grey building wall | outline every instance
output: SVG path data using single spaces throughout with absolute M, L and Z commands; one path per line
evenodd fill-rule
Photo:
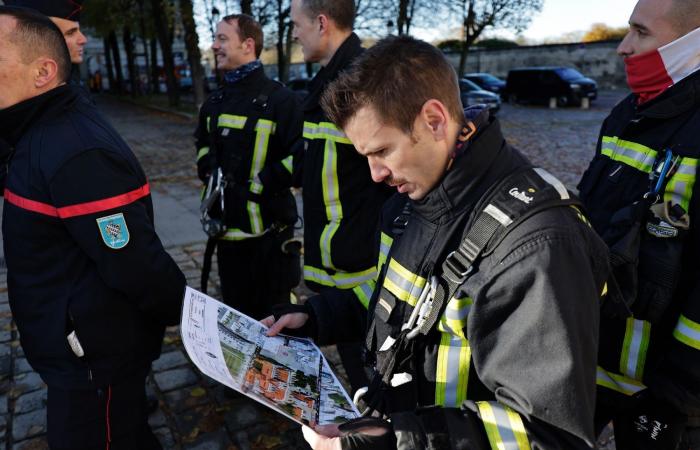
M 601 88 L 621 87 L 625 85 L 625 74 L 623 61 L 615 52 L 620 41 L 604 41 L 592 43 L 557 44 L 533 46 L 523 46 L 510 49 L 497 50 L 475 49 L 470 51 L 467 59 L 466 72 L 488 72 L 505 79 L 509 70 L 517 67 L 538 66 L 566 66 L 575 68 L 587 76 L 596 80 Z M 451 53 L 446 55 L 457 69 L 459 62 L 459 54 Z

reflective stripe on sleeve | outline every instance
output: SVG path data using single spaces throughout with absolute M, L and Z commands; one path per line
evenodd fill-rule
M 331 242 L 334 235 L 337 231 L 343 216 L 343 212 L 339 192 L 339 184 L 337 170 L 337 158 L 338 158 L 336 146 L 333 141 L 327 140 L 325 144 L 322 174 L 322 191 L 326 213 L 326 217 L 328 221 L 321 234 L 320 239 L 320 249 L 322 265 L 327 268 L 331 269 L 335 269 L 331 256 Z
M 200 149 L 199 150 L 197 156 L 197 161 L 201 160 L 200 159 L 208 154 L 210 149 L 209 147 L 204 147 Z
M 376 286 L 375 280 L 370 280 L 369 282 L 363 283 L 352 288 L 353 291 L 358 298 L 362 305 L 367 309 L 374 290 L 375 284 Z
M 293 173 L 293 158 L 292 154 L 281 161 L 282 164 L 287 171 L 291 174 Z
M 422 290 L 426 284 L 426 279 L 418 275 L 411 272 L 400 264 L 395 259 L 391 258 L 386 273 L 383 283 L 384 287 L 398 298 L 412 306 L 415 306 Z
M 393 240 L 391 237 L 382 232 L 381 231 L 380 238 L 380 245 L 378 258 L 377 271 L 380 271 L 388 256 Z
M 330 274 L 324 270 L 309 266 L 304 264 L 304 279 L 324 286 L 335 287 L 342 289 L 351 289 L 361 284 L 375 279 L 377 274 L 376 269 L 373 267 L 360 272 L 337 272 Z
M 435 400 L 436 404 L 451 407 L 457 407 L 466 399 L 471 353 L 470 345 L 464 334 L 469 311 L 473 302 L 471 298 L 459 298 L 453 297 L 448 304 L 438 325 L 438 330 L 443 333 L 438 351 L 436 375 L 436 387 Z
M 672 205 L 679 204 L 686 212 L 689 211 L 689 207 L 693 189 L 695 183 L 698 164 L 698 160 L 687 157 L 683 157 L 680 162 L 679 166 L 668 182 L 664 195 L 664 199 L 666 202 L 670 201 Z
M 252 238 L 259 237 L 265 234 L 267 230 L 259 233 L 248 233 L 241 230 L 237 228 L 229 228 L 223 236 L 218 239 L 229 241 L 238 241 L 247 239 Z
M 620 370 L 622 374 L 639 381 L 642 380 L 644 368 L 649 342 L 651 324 L 649 322 L 628 317 L 626 325 L 626 331 L 622 349 L 622 353 L 620 361 Z
M 700 350 L 700 323 L 695 322 L 682 315 L 681 315 L 673 332 L 673 336 L 679 341 L 697 350 Z
M 526 431 L 520 415 L 512 409 L 497 402 L 491 402 L 482 401 L 476 402 L 492 450 L 530 450 L 530 446 Z
M 150 194 L 150 185 L 147 183 L 142 186 L 130 192 L 99 200 L 71 205 L 57 208 L 51 205 L 26 198 L 13 193 L 9 189 L 5 189 L 4 196 L 7 202 L 23 209 L 42 214 L 63 219 L 97 213 L 125 206 L 138 200 Z
M 608 388 L 629 396 L 633 395 L 642 390 L 646 389 L 645 385 L 638 381 L 623 375 L 617 374 L 607 371 L 599 366 L 598 365 L 596 380 L 597 385 Z

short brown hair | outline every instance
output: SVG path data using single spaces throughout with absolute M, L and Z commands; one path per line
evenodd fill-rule
M 340 30 L 353 30 L 356 12 L 354 0 L 300 0 L 301 4 L 310 18 L 314 18 L 322 14 L 333 20 Z
M 22 62 L 27 64 L 44 55 L 57 63 L 57 80 L 64 83 L 69 79 L 72 68 L 70 56 L 65 39 L 59 29 L 50 19 L 43 15 L 27 8 L 6 6 L 0 5 L 0 15 L 12 16 L 16 21 L 15 28 L 8 33 L 9 41 L 21 49 Z
M 256 58 L 259 58 L 263 48 L 264 36 L 262 28 L 259 22 L 255 20 L 252 16 L 245 14 L 234 14 L 223 17 L 223 20 L 230 24 L 236 19 L 239 32 L 239 38 L 243 41 L 249 38 L 253 39 L 255 44 L 255 50 Z
M 322 107 L 332 122 L 341 128 L 364 106 L 372 107 L 384 124 L 394 126 L 408 133 L 412 132 L 413 125 L 425 102 L 431 99 L 437 99 L 445 105 L 453 119 L 460 122 L 464 114 L 461 102 L 456 72 L 443 55 L 437 48 L 425 42 L 407 36 L 393 37 L 383 39 L 366 51 L 354 62 L 352 66 L 327 87 L 321 99 Z

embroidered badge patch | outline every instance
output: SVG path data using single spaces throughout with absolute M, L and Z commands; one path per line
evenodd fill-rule
M 116 249 L 120 249 L 126 246 L 130 239 L 130 235 L 124 217 L 122 213 L 116 214 L 96 219 L 101 236 L 104 242 L 109 248 Z

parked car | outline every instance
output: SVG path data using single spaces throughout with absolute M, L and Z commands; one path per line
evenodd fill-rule
M 308 86 L 311 80 L 307 78 L 291 78 L 287 83 L 287 87 L 293 91 L 302 99 L 308 94 Z
M 504 96 L 510 103 L 524 102 L 529 103 L 547 103 L 554 97 L 558 106 L 580 105 L 583 98 L 587 98 L 591 101 L 597 98 L 597 83 L 593 80 L 586 77 L 573 68 L 561 67 L 529 67 L 510 70 L 508 74 Z
M 495 114 L 500 109 L 501 103 L 500 97 L 492 92 L 484 90 L 474 83 L 466 79 L 461 79 L 459 82 L 460 91 L 462 103 L 464 107 L 480 104 L 485 104 L 491 113 Z
M 505 81 L 492 75 L 488 73 L 469 73 L 465 74 L 464 78 L 471 81 L 479 86 L 483 89 L 500 95 L 505 87 L 506 83 Z

